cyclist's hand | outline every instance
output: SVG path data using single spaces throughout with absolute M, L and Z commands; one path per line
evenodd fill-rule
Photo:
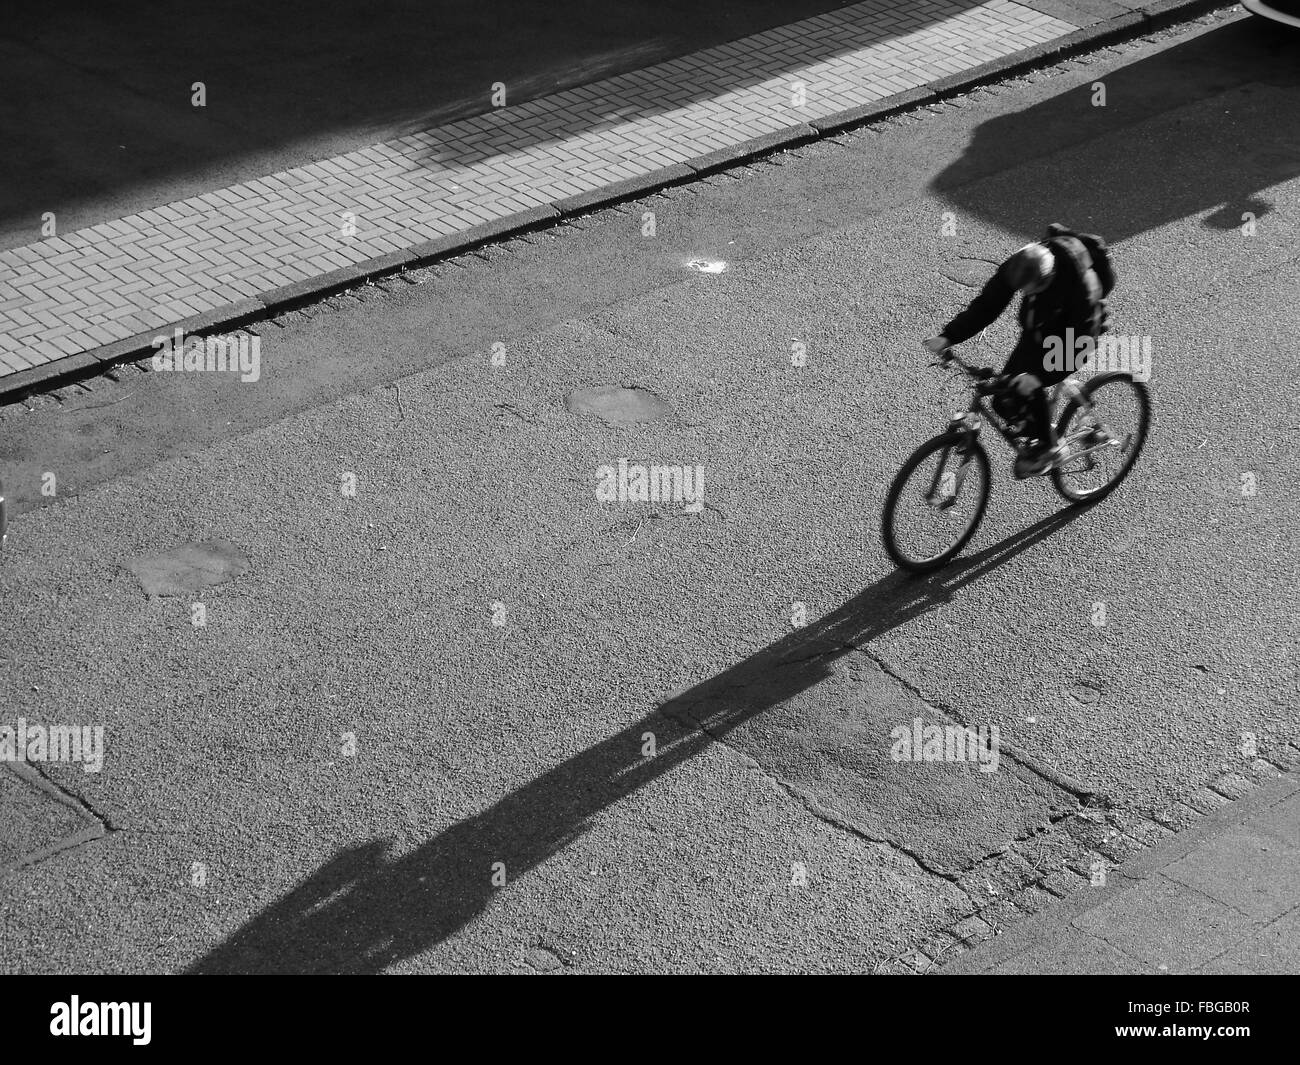
M 932 355 L 940 356 L 951 346 L 946 337 L 941 335 L 927 339 L 922 342 L 922 348 Z

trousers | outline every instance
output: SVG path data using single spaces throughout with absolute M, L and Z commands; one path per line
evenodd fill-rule
M 1046 339 L 1022 332 L 1021 337 L 1009 356 L 1002 372 L 1011 378 L 1023 374 L 1031 374 L 1041 382 L 1024 400 L 1028 435 L 1044 444 L 1050 440 L 1050 409 L 1046 389 L 1070 376 L 1070 371 L 1054 370 L 1048 371 L 1044 366 Z

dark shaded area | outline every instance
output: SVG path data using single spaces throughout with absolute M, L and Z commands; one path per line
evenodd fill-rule
M 58 0 L 29 8 L 0 27 L 0 126 L 7 132 L 0 195 L 0 237 L 13 224 L 39 239 L 39 214 L 126 195 L 139 184 L 169 188 L 159 203 L 384 139 L 405 128 L 486 112 L 493 82 L 505 82 L 514 103 L 843 6 L 843 0 L 769 0 L 703 5 L 681 0 L 638 0 L 612 5 L 585 0 L 557 3 L 396 0 L 361 6 L 329 0 L 222 0 L 201 4 L 164 4 L 139 0 L 107 5 L 81 0 Z M 207 107 L 191 107 L 191 85 L 198 80 L 206 85 Z
M 935 179 L 931 189 L 958 208 L 1033 240 L 1041 236 L 1046 223 L 1057 219 L 1085 231 L 1100 233 L 1111 243 L 1212 209 L 1205 226 L 1219 230 L 1241 227 L 1244 212 L 1263 219 L 1273 207 L 1262 190 L 1300 175 L 1300 111 L 1295 90 L 1300 87 L 1300 33 L 1284 33 L 1261 19 L 1242 19 L 1104 76 L 1105 106 L 1093 106 L 1093 82 L 981 125 L 965 153 Z M 978 183 L 1006 167 L 1017 155 L 1031 167 L 1015 197 Z M 1047 165 L 1033 166 L 1074 145 L 1083 149 L 1080 166 L 1066 170 L 1058 157 Z M 1156 136 L 1141 127 L 1168 115 L 1172 127 Z
M 508 885 L 538 866 L 585 832 L 591 819 L 626 796 L 682 764 L 737 727 L 826 679 L 835 660 L 950 600 L 967 585 L 1065 527 L 1086 509 L 1064 509 L 935 575 L 920 579 L 895 573 L 870 586 L 823 619 L 784 638 L 746 660 L 663 704 L 658 710 L 521 787 L 478 815 L 462 820 L 412 852 L 390 861 L 387 841 L 377 838 L 341 851 L 292 892 L 276 902 L 191 967 L 190 973 L 373 973 L 432 948 L 482 913 L 498 889 L 490 883 L 494 863 L 504 863 Z M 642 757 L 643 733 L 655 733 L 658 753 L 652 758 Z
M 59 234 L 446 122 L 489 112 L 494 83 L 506 84 L 508 104 L 521 103 L 848 6 L 851 0 L 729 0 L 703 5 L 690 0 L 562 0 L 544 5 L 523 0 L 395 0 L 363 6 L 331 0 L 217 0 L 203 4 L 170 4 L 133 0 L 106 6 L 86 0 L 52 0 L 0 25 L 0 127 L 8 134 L 0 174 L 0 248 L 39 241 L 42 213 L 56 212 Z M 938 0 L 939 6 L 916 12 L 901 6 L 883 38 L 900 26 L 910 31 L 974 5 L 978 0 Z M 721 69 L 695 83 L 673 86 L 692 98 L 739 87 L 731 71 Z M 206 86 L 206 108 L 191 106 L 193 83 Z M 786 69 L 778 55 L 764 77 Z M 827 56 L 848 46 L 830 41 Z M 649 111 L 632 107 L 620 119 Z

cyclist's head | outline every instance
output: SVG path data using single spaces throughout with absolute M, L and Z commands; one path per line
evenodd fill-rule
M 1054 273 L 1054 263 L 1052 255 L 1048 248 L 1040 243 L 1030 243 L 1021 248 L 1012 258 L 1010 280 L 1015 288 L 1027 294 L 1040 292 L 1050 284 Z

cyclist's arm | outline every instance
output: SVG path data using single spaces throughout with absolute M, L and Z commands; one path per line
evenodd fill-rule
M 994 322 L 1004 311 L 1015 294 L 1015 290 L 1006 279 L 1008 267 L 1005 261 L 985 285 L 966 310 L 958 314 L 941 330 L 941 334 L 952 344 L 960 344 L 971 338 Z

